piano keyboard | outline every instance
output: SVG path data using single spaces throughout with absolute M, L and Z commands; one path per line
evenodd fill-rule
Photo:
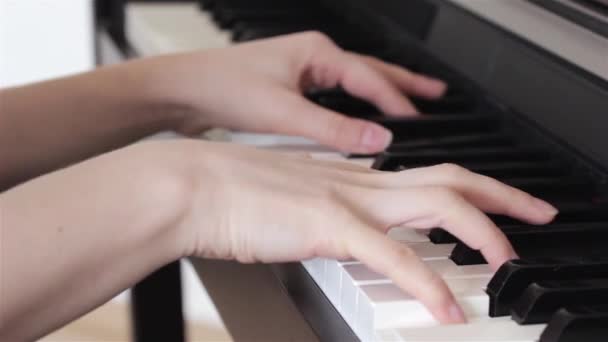
M 608 256 L 608 203 L 599 181 L 605 176 L 538 133 L 510 111 L 487 100 L 479 90 L 438 61 L 417 50 L 396 49 L 383 39 L 353 32 L 352 27 L 314 1 L 291 3 L 275 0 L 199 0 L 202 11 L 191 3 L 162 7 L 146 4 L 128 4 L 130 22 L 127 35 L 142 56 L 201 48 L 226 46 L 230 44 L 306 30 L 321 30 L 346 49 L 373 55 L 420 72 L 443 78 L 449 83 L 449 92 L 439 101 L 413 100 L 425 115 L 416 118 L 396 119 L 383 118 L 376 108 L 337 89 L 308 94 L 309 98 L 320 105 L 354 116 L 376 121 L 392 131 L 396 139 L 386 152 L 372 156 L 346 156 L 319 147 L 304 139 L 232 133 L 228 140 L 271 148 L 313 152 L 313 157 L 343 160 L 393 172 L 443 163 L 454 163 L 521 188 L 556 204 L 561 211 L 554 223 L 545 227 L 535 227 L 500 216 L 491 217 L 507 235 L 522 259 L 507 263 L 495 276 L 480 255 L 440 228 L 420 232 L 397 226 L 388 235 L 413 249 L 421 259 L 444 279 L 465 311 L 470 322 L 462 325 L 439 326 L 419 302 L 399 289 L 388 279 L 355 260 L 314 259 L 303 262 L 304 268 L 358 338 L 364 341 L 378 340 L 401 341 L 602 341 L 608 337 L 608 264 L 604 263 Z M 145 39 L 161 18 L 179 39 Z

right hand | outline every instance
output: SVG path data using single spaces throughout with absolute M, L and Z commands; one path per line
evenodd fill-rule
M 550 222 L 557 212 L 552 206 L 521 191 L 484 176 L 478 175 L 454 165 L 442 165 L 393 173 L 383 172 L 348 163 L 313 160 L 304 156 L 288 155 L 230 145 L 183 141 L 170 143 L 175 150 L 186 156 L 189 194 L 188 207 L 179 224 L 189 241 L 184 254 L 210 258 L 231 259 L 246 263 L 257 262 L 267 263 L 297 261 L 317 257 L 344 259 L 355 258 L 388 277 L 397 285 L 420 300 L 441 323 L 463 322 L 465 318 L 444 281 L 432 271 L 406 246 L 388 238 L 386 234 L 391 227 L 404 226 L 420 229 L 442 227 L 475 249 L 479 249 L 494 269 L 517 256 L 506 237 L 483 212 L 508 215 L 534 224 L 542 224 Z

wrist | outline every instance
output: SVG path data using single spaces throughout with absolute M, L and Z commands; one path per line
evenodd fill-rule
M 128 67 L 136 76 L 140 96 L 151 114 L 158 117 L 164 121 L 167 129 L 182 133 L 199 133 L 203 127 L 208 127 L 210 123 L 204 122 L 205 118 L 200 109 L 194 102 L 201 98 L 192 99 L 193 89 L 197 89 L 196 93 L 198 97 L 202 97 L 206 91 L 201 88 L 202 81 L 197 77 L 192 77 L 193 71 L 205 76 L 206 72 L 199 70 L 205 66 L 204 54 L 200 54 L 187 54 L 163 56 L 143 59 L 132 62 L 132 66 Z
M 124 206 L 131 206 L 132 215 L 138 222 L 137 227 L 134 231 L 138 245 L 142 245 L 145 253 L 153 252 L 155 261 L 164 264 L 188 255 L 187 251 L 191 243 L 192 234 L 183 223 L 189 212 L 193 195 L 192 179 L 189 175 L 186 154 L 186 150 L 182 150 L 183 141 L 150 141 L 131 146 L 118 152 L 113 158 L 112 162 L 121 165 L 120 170 L 129 174 L 130 182 L 123 184 L 128 191 L 123 191 L 125 197 L 120 199 Z
M 129 113 L 125 120 L 149 132 L 168 131 L 174 131 L 186 122 L 191 115 L 187 106 L 170 93 L 171 88 L 165 75 L 164 66 L 154 58 L 141 59 L 101 69 L 97 73 L 101 74 L 96 79 L 96 89 L 104 89 L 104 96 L 111 98 L 120 105 L 123 112 Z M 99 84 L 99 79 L 104 84 Z
M 147 197 L 152 199 L 148 206 L 156 216 L 155 223 L 156 231 L 163 244 L 162 249 L 169 250 L 175 259 L 196 255 L 208 250 L 214 239 L 210 223 L 213 217 L 221 208 L 215 206 L 218 186 L 218 177 L 214 176 L 219 170 L 212 166 L 218 164 L 218 152 L 211 148 L 212 144 L 194 140 L 174 140 L 172 141 L 156 141 L 140 144 L 142 150 L 137 154 L 151 157 L 147 167 L 151 171 L 147 171 L 145 177 L 152 188 L 145 192 Z

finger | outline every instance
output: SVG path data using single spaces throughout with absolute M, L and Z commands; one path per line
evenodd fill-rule
M 474 173 L 457 165 L 446 164 L 436 166 L 405 171 L 402 175 L 402 181 L 394 180 L 395 183 L 400 182 L 405 186 L 417 186 L 434 185 L 445 186 L 455 190 L 471 203 L 484 211 L 489 213 L 505 215 L 534 224 L 544 224 L 553 220 L 558 211 L 548 203 L 516 188 L 507 185 L 492 178 Z
M 274 109 L 279 112 L 287 112 L 291 114 L 289 122 L 282 121 L 283 126 L 274 129 L 286 133 L 310 138 L 330 147 L 336 148 L 342 151 L 358 153 L 375 153 L 383 150 L 392 142 L 392 133 L 384 127 L 375 123 L 359 119 L 349 118 L 340 114 L 321 107 L 296 94 L 285 91 L 281 96 L 281 100 Z
M 422 302 L 438 321 L 442 323 L 464 323 L 466 319 L 464 315 L 445 282 L 436 274 L 429 269 L 412 251 L 404 245 L 392 240 L 374 229 L 366 227 L 362 227 L 354 230 L 347 242 L 347 248 L 351 255 L 365 264 L 373 270 L 390 278 L 397 286 Z
M 333 87 L 339 85 L 350 94 L 368 101 L 374 104 L 386 114 L 397 116 L 409 115 L 419 113 L 410 100 L 405 97 L 400 90 L 379 72 L 355 56 L 344 52 L 335 47 L 334 49 L 327 49 L 323 51 L 326 53 L 319 53 L 311 63 L 311 73 L 313 85 L 323 87 Z
M 430 186 L 424 186 L 407 189 L 367 189 L 357 194 L 350 194 L 350 198 L 358 198 L 360 202 L 374 218 L 377 223 L 382 225 L 387 230 L 392 227 L 403 226 L 420 229 L 439 227 L 443 228 L 453 234 L 470 247 L 480 251 L 488 262 L 494 269 L 498 269 L 503 263 L 518 257 L 506 237 L 486 215 L 456 192 L 446 187 Z
M 396 65 L 384 62 L 374 57 L 358 55 L 361 58 L 375 69 L 379 71 L 402 91 L 409 95 L 413 95 L 431 99 L 439 98 L 444 95 L 447 89 L 447 84 L 443 81 L 410 71 L 406 69 Z

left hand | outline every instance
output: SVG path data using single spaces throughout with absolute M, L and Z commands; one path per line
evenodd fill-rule
M 287 134 L 307 137 L 343 151 L 363 153 L 373 153 L 384 149 L 392 139 L 391 133 L 380 125 L 359 119 L 349 118 L 316 105 L 301 95 L 309 89 L 325 89 L 340 86 L 349 93 L 373 103 L 386 114 L 392 116 L 404 116 L 417 114 L 417 110 L 404 94 L 413 95 L 432 99 L 442 96 L 447 86 L 443 82 L 423 76 L 373 58 L 343 51 L 328 38 L 320 33 L 308 32 L 239 45 L 231 48 L 155 58 L 148 61 L 152 66 L 150 70 L 158 75 L 155 81 L 159 97 L 168 97 L 170 102 L 178 105 L 188 114 L 178 129 L 181 133 L 196 134 L 208 127 L 222 127 L 253 132 Z

